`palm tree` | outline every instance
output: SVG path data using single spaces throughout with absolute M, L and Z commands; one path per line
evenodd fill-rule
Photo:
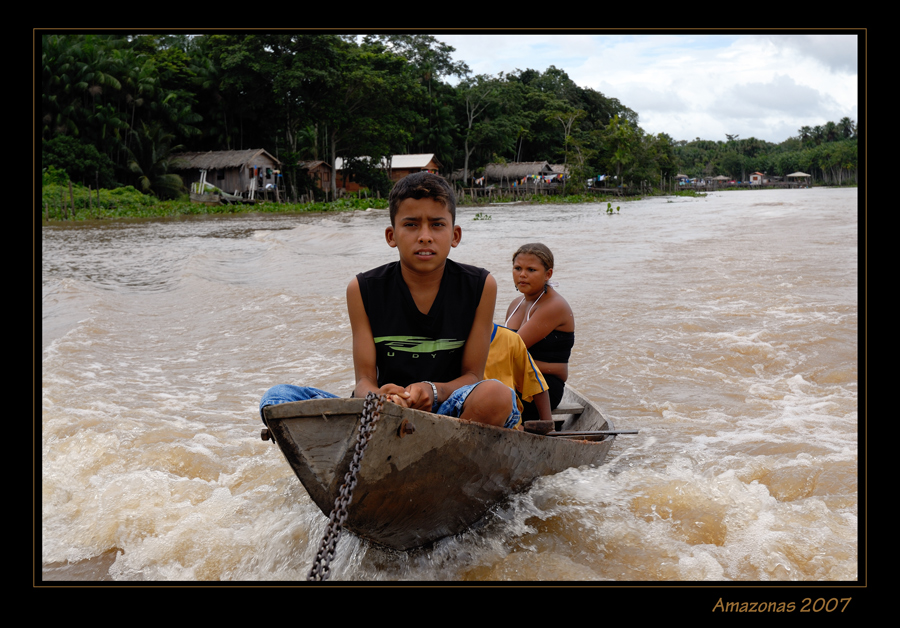
M 195 76 L 194 81 L 199 89 L 198 96 L 205 104 L 204 111 L 208 112 L 204 133 L 215 148 L 231 150 L 233 146 L 233 138 L 237 132 L 234 126 L 233 119 L 229 122 L 230 105 L 221 87 L 223 70 L 207 56 L 200 56 L 195 58 L 191 68 Z
M 824 139 L 825 135 L 825 131 L 822 125 L 815 125 L 812 130 L 812 138 L 814 141 L 816 146 L 820 145 Z
M 137 186 L 142 192 L 162 198 L 174 198 L 184 192 L 183 178 L 172 171 L 178 157 L 174 152 L 183 149 L 183 145 L 173 145 L 174 134 L 164 129 L 159 121 L 148 123 L 142 121 L 139 129 L 135 136 L 135 143 L 129 151 L 131 158 L 128 163 L 129 170 L 136 176 Z
M 856 126 L 852 120 L 848 117 L 844 117 L 839 121 L 838 125 L 841 137 L 845 139 L 850 138 L 856 135 Z

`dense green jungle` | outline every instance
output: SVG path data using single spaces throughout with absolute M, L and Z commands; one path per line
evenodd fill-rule
M 389 155 L 434 153 L 445 175 L 465 189 L 492 163 L 545 161 L 566 166 L 568 181 L 557 201 L 601 200 L 585 195 L 584 183 L 604 174 L 625 188 L 652 194 L 670 190 L 678 173 L 693 178 L 727 177 L 744 182 L 753 171 L 780 178 L 797 171 L 810 173 L 812 185 L 856 185 L 858 176 L 857 125 L 848 117 L 804 128 L 780 144 L 728 134 L 723 140 L 677 140 L 664 133 L 648 134 L 639 126 L 639 114 L 615 98 L 575 84 L 562 69 L 551 66 L 543 72 L 527 69 L 495 76 L 473 75 L 465 62 L 452 60 L 454 49 L 428 35 L 398 34 L 355 36 L 320 34 L 273 34 L 137 35 L 65 33 L 41 35 L 40 82 L 41 194 L 36 209 L 44 220 L 164 216 L 233 211 L 322 211 L 384 206 L 392 182 L 376 164 Z M 283 163 L 284 203 L 211 207 L 190 203 L 184 181 L 174 167 L 181 152 L 263 148 Z M 333 164 L 341 157 L 366 192 L 340 198 L 337 189 L 317 190 L 300 163 L 320 160 Z M 315 190 L 315 202 L 297 203 L 303 191 Z

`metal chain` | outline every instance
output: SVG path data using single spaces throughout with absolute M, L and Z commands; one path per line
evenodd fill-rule
M 360 421 L 353 458 L 329 517 L 329 522 L 322 540 L 313 565 L 307 578 L 310 581 L 325 581 L 330 573 L 330 563 L 334 558 L 336 545 L 342 528 L 347 518 L 347 508 L 351 503 L 363 454 L 376 427 L 376 423 L 380 417 L 385 399 L 385 395 L 377 395 L 373 392 L 369 392 L 366 397 Z

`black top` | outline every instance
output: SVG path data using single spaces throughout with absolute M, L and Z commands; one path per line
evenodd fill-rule
M 574 332 L 569 332 L 554 330 L 544 338 L 532 345 L 528 350 L 533 359 L 541 362 L 552 363 L 568 363 L 571 351 L 574 345 Z
M 399 262 L 394 262 L 357 275 L 362 298 L 371 327 L 376 349 L 377 382 L 379 386 L 390 383 L 405 387 L 414 382 L 426 381 L 447 382 L 461 376 L 463 347 L 469 335 L 488 272 L 484 269 L 454 262 L 447 259 L 439 290 L 430 311 L 426 314 L 420 312 L 402 276 Z
M 542 362 L 553 363 L 567 363 L 569 359 L 571 351 L 574 345 L 574 332 L 567 332 L 554 330 L 543 339 L 533 344 L 529 349 L 529 351 L 534 359 Z

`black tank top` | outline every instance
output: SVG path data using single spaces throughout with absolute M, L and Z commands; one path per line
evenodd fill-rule
M 574 345 L 574 332 L 568 332 L 553 330 L 546 337 L 535 343 L 529 348 L 529 352 L 534 359 L 542 362 L 553 363 L 568 363 L 572 349 Z
M 447 382 L 461 376 L 463 347 L 469 335 L 488 271 L 474 266 L 460 264 L 447 259 L 439 291 L 428 314 L 419 311 L 402 276 L 399 262 L 394 262 L 357 275 L 362 299 L 371 326 L 376 348 L 377 381 L 379 386 L 390 383 L 403 386 L 422 381 Z

